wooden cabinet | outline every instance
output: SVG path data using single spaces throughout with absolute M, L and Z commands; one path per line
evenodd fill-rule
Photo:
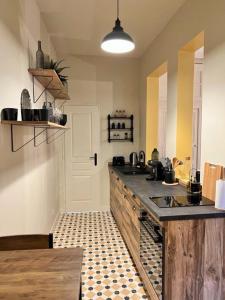
M 222 218 L 215 218 L 207 219 L 202 218 L 193 220 L 172 220 L 159 223 L 164 232 L 163 253 L 163 300 L 224 300 L 225 282 L 225 246 L 225 220 Z M 140 261 L 140 224 L 139 219 L 142 208 L 147 209 L 137 196 L 132 193 L 114 171 L 110 167 L 110 201 L 111 211 L 138 270 L 151 300 L 159 300 L 159 299 Z M 148 212 L 154 220 L 154 217 L 149 210 Z
M 139 255 L 140 235 L 140 226 L 139 222 L 140 210 L 140 200 L 128 189 L 114 172 L 110 169 L 110 178 L 111 182 L 110 187 L 110 203 L 111 211 L 114 217 L 128 248 L 132 255 Z

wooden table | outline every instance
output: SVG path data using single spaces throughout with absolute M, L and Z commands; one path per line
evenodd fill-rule
M 21 299 L 31 300 L 42 299 L 78 300 L 80 296 L 81 272 L 83 254 L 83 250 L 80 248 L 60 248 L 56 249 L 23 250 L 5 251 L 0 251 L 0 299 L 14 300 Z

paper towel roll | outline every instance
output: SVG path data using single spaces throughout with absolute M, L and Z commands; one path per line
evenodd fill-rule
M 225 180 L 220 179 L 216 181 L 216 188 L 215 203 L 215 207 L 219 209 L 225 209 Z

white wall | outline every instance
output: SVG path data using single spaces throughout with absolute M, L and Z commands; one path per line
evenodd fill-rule
M 224 116 L 225 108 L 225 87 L 224 83 L 225 73 L 225 39 L 224 35 L 225 21 L 224 15 L 225 7 L 225 0 L 212 1 L 198 0 L 188 0 L 181 8 L 171 20 L 167 26 L 149 47 L 141 60 L 141 146 L 145 147 L 145 129 L 146 77 L 159 66 L 166 61 L 168 61 L 168 104 L 167 127 L 167 155 L 171 157 L 175 156 L 176 136 L 176 112 L 177 90 L 177 71 L 178 51 L 182 47 L 204 29 L 205 33 L 205 53 L 203 83 L 203 96 L 202 103 L 203 107 L 202 132 L 202 164 L 206 161 L 223 164 L 225 165 L 225 145 L 224 134 L 225 120 Z
M 52 144 L 48 146 L 44 144 L 37 148 L 31 143 L 21 150 L 15 153 L 11 153 L 10 134 L 10 127 L 7 125 L 0 125 L 0 231 L 0 235 L 32 233 L 47 233 L 50 229 L 58 211 L 59 196 L 58 189 L 58 176 L 59 170 L 57 162 L 59 158 L 56 151 L 56 144 Z M 32 80 L 27 70 L 30 64 L 33 67 L 38 38 L 42 40 L 44 50 L 48 53 L 54 56 L 54 50 L 51 44 L 45 27 L 40 17 L 40 13 L 35 1 L 25 0 L 0 0 L 0 38 L 1 42 L 0 53 L 1 70 L 0 74 L 1 90 L 1 94 L 0 109 L 7 107 L 13 107 L 20 108 L 20 95 L 23 88 L 27 88 L 32 96 Z M 18 128 L 15 132 L 17 145 L 21 145 L 23 142 L 32 137 L 32 129 Z M 40 86 L 36 86 L 36 93 L 40 92 Z M 36 106 L 42 105 L 41 100 Z
M 100 169 L 102 181 L 101 182 L 101 201 L 102 207 L 109 207 L 109 190 L 108 167 L 108 162 L 111 162 L 114 155 L 125 155 L 127 161 L 130 152 L 139 150 L 139 63 L 138 59 L 111 57 L 79 56 L 72 56 L 67 58 L 66 63 L 70 66 L 69 73 L 70 78 L 69 85 L 69 92 L 71 99 L 67 105 L 96 105 L 99 107 L 101 122 L 101 150 L 99 161 L 101 165 Z M 134 143 L 127 142 L 123 143 L 108 143 L 107 138 L 107 115 L 117 109 L 125 109 L 128 114 L 134 114 Z M 64 200 L 62 200 L 62 209 L 64 206 Z

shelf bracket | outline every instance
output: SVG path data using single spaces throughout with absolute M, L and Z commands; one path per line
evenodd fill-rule
M 52 76 L 51 79 L 48 83 L 47 85 L 36 99 L 35 98 L 35 78 L 33 75 L 33 103 L 37 103 L 38 101 L 44 93 L 44 92 L 48 90 L 48 88 L 52 82 L 54 78 Z M 39 76 L 42 77 L 44 76 Z
M 11 124 L 11 148 L 12 152 L 16 152 L 23 148 L 24 147 L 28 144 L 33 141 L 36 141 L 34 140 L 44 132 L 47 129 L 43 130 L 37 134 L 36 135 L 35 128 L 34 126 L 34 136 L 30 139 L 27 141 L 22 145 L 16 148 L 14 142 L 14 126 L 15 126 L 19 127 L 19 125 L 17 125 Z
M 34 146 L 37 147 L 46 142 L 48 144 L 52 143 L 54 141 L 64 134 L 65 134 L 65 129 L 59 129 L 57 131 L 50 135 L 48 135 L 48 128 L 44 128 L 46 129 L 41 132 L 42 134 L 45 130 L 46 134 L 46 138 L 42 141 L 39 143 L 36 142 L 36 137 L 39 136 L 35 134 L 35 130 L 34 133 L 35 137 L 34 142 Z M 63 130 L 63 132 L 54 139 L 50 141 L 49 142 L 49 138 L 53 137 L 54 136 L 59 132 L 61 131 Z M 53 130 L 52 128 L 51 130 Z
M 58 131 L 53 134 L 49 136 L 48 137 L 48 132 L 47 135 L 47 141 L 46 139 L 47 144 L 50 144 L 56 140 L 60 137 L 65 134 L 66 131 L 64 129 L 63 132 L 62 132 L 56 137 L 50 141 L 49 142 L 49 138 L 53 137 L 54 136 L 59 132 L 62 130 L 60 129 L 58 130 L 56 130 Z

